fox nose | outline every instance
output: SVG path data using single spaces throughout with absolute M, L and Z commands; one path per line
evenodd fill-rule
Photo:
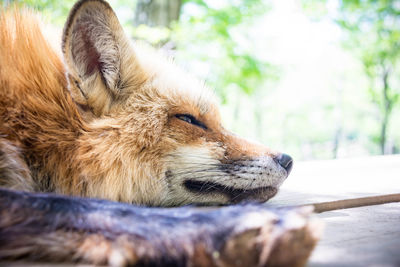
M 289 155 L 282 153 L 283 154 L 279 154 L 276 158 L 275 156 L 274 161 L 276 162 L 284 168 L 287 172 L 289 174 L 292 168 L 293 164 L 293 160 Z

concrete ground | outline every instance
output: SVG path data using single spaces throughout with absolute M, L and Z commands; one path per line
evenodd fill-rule
M 309 262 L 309 266 L 400 266 L 400 203 L 394 203 L 374 206 L 326 212 L 316 215 L 325 222 L 325 228 L 324 235 L 313 253 Z M 384 194 L 400 193 L 400 156 L 382 156 L 354 159 L 306 162 L 295 164 L 292 173 L 282 186 L 280 193 L 266 205 L 279 206 L 296 205 L 319 202 Z

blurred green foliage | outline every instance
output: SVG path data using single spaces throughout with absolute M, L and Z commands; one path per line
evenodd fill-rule
M 61 1 L 53 0 L 9 0 L 2 2 L 9 4 L 11 3 L 33 7 L 34 9 L 38 10 L 48 19 L 53 23 L 60 25 L 65 22 L 68 13 L 73 4 L 77 1 L 73 0 L 65 0 Z
M 264 83 L 269 80 L 278 78 L 277 69 L 266 61 L 259 58 L 251 42 L 242 42 L 239 40 L 249 40 L 246 32 L 252 25 L 259 16 L 267 12 L 268 8 L 261 0 L 223 1 L 224 3 L 216 6 L 210 5 L 215 2 L 199 0 L 192 1 L 188 0 L 183 1 L 182 14 L 179 22 L 172 25 L 172 31 L 171 40 L 176 43 L 179 51 L 184 51 L 177 57 L 183 62 L 189 59 L 194 64 L 202 65 L 201 62 L 207 62 L 209 68 L 203 77 L 219 94 L 226 103 L 226 96 L 233 90 L 232 86 L 247 94 L 253 94 L 258 89 L 262 88 Z M 195 10 L 192 14 L 189 10 Z M 199 71 L 195 69 L 191 70 L 195 72 Z

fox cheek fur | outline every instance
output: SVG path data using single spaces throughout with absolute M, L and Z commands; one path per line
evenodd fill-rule
M 65 66 L 45 42 L 37 25 L 31 22 L 33 16 L 26 12 L 22 15 L 14 11 L 5 15 L 0 23 L 0 41 L 3 47 L 20 46 L 18 61 L 11 57 L 18 49 L 11 49 L 11 56 L 0 51 L 0 59 L 4 67 L 0 71 L 1 92 L 0 101 L 5 104 L 0 109 L 2 119 L 0 127 L 0 142 L 12 143 L 27 161 L 26 183 L 34 184 L 25 187 L 37 190 L 101 198 L 146 205 L 178 205 L 191 203 L 214 204 L 234 203 L 243 200 L 265 201 L 276 194 L 278 188 L 290 172 L 292 165 L 292 159 L 284 154 L 274 153 L 262 145 L 248 142 L 226 131 L 222 126 L 214 94 L 206 86 L 178 68 L 171 62 L 145 46 L 131 45 L 111 7 L 103 0 L 81 0 L 73 7 L 64 29 L 62 43 Z M 19 83 L 9 77 L 12 73 L 27 77 L 27 81 Z M 9 111 L 15 108 L 10 105 L 17 101 L 21 110 L 15 112 L 16 120 Z M 14 183 L 1 180 L 2 185 Z M 27 65 L 32 67 L 24 74 Z M 25 62 L 37 62 L 31 66 Z M 7 19 L 16 21 L 10 24 Z M 23 119 L 17 116 L 25 114 Z M 9 95 L 16 95 L 12 100 Z

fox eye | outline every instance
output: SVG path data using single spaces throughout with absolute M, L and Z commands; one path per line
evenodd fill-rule
M 206 130 L 208 129 L 206 125 L 203 123 L 199 121 L 193 116 L 189 114 L 176 114 L 175 117 L 181 120 Z

